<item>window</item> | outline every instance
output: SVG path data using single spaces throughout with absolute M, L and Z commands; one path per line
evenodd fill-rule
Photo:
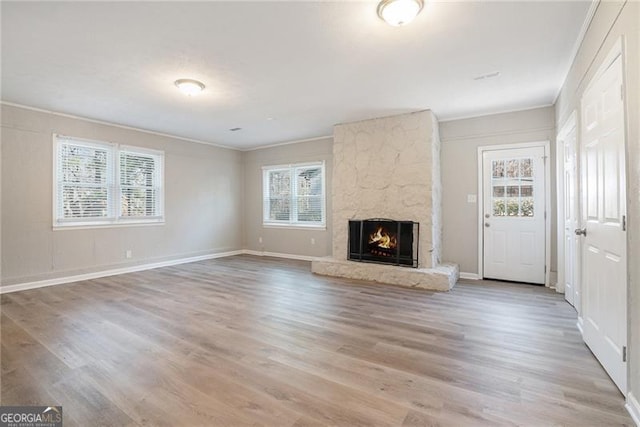
M 492 163 L 492 192 L 493 216 L 510 216 L 533 217 L 534 213 L 533 184 L 534 175 L 532 158 L 522 158 L 518 159 L 494 160 Z
M 119 152 L 120 201 L 120 214 L 122 218 L 160 218 L 159 191 L 162 188 L 158 185 L 161 180 L 158 166 L 160 162 L 157 154 L 142 153 L 134 149 L 128 148 Z
M 103 142 L 85 140 L 55 135 L 56 149 L 54 175 L 55 188 L 54 195 L 54 227 L 77 226 L 95 226 L 117 224 L 163 222 L 163 170 L 164 152 Z
M 326 222 L 324 162 L 263 167 L 263 224 L 268 225 L 288 225 L 306 227 L 324 227 Z

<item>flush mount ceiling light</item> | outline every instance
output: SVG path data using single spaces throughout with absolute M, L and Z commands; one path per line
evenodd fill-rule
M 175 81 L 175 84 L 182 93 L 188 96 L 195 96 L 204 90 L 205 86 L 204 84 L 196 80 L 190 79 L 180 79 Z
M 379 4 L 377 10 L 378 16 L 390 25 L 395 26 L 401 26 L 409 23 L 416 17 L 423 7 L 424 3 L 423 0 L 382 0 Z

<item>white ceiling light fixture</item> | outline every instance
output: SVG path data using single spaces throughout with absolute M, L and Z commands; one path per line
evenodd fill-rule
M 379 17 L 390 25 L 395 26 L 401 26 L 410 23 L 419 13 L 422 9 L 424 4 L 423 0 L 381 0 L 378 6 L 377 11 Z
M 188 96 L 195 96 L 199 94 L 204 90 L 205 86 L 203 83 L 196 80 L 190 79 L 180 79 L 175 81 L 175 84 L 182 93 Z

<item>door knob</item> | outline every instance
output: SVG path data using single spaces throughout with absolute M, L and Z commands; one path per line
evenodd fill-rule
M 574 230 L 575 234 L 579 236 L 580 235 L 582 235 L 586 237 L 587 233 L 586 227 L 581 229 L 579 228 Z
M 484 223 L 485 227 L 489 228 L 487 227 L 490 227 L 490 223 L 486 222 L 485 221 L 485 225 Z

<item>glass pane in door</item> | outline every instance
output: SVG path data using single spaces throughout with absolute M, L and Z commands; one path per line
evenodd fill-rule
M 534 176 L 533 163 L 531 158 L 513 158 L 515 159 L 497 160 L 492 161 L 492 196 L 493 216 L 530 217 L 534 216 L 533 182 Z

